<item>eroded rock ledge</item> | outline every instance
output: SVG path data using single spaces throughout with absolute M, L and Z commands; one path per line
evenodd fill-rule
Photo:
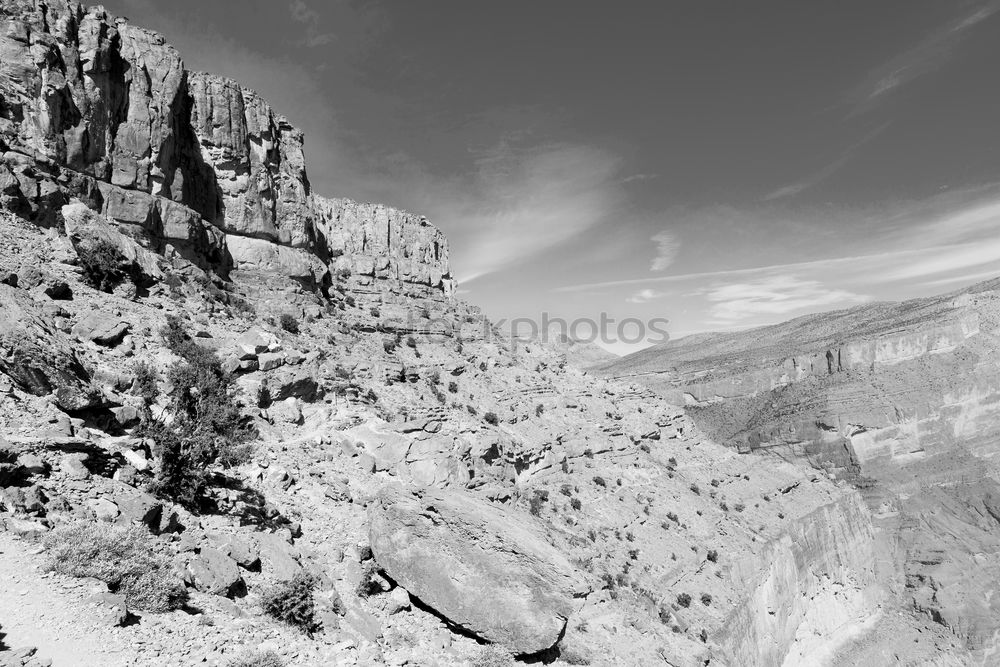
M 163 252 L 169 247 L 182 256 L 223 272 L 231 270 L 290 278 L 312 291 L 329 288 L 334 270 L 350 288 L 376 295 L 388 291 L 435 299 L 449 298 L 453 291 L 446 239 L 425 218 L 383 206 L 313 196 L 306 173 L 303 135 L 255 93 L 224 77 L 186 71 L 178 53 L 157 34 L 134 26 L 102 10 L 63 0 L 16 0 L 4 4 L 0 30 L 0 204 L 42 225 L 58 226 L 60 207 L 76 197 Z

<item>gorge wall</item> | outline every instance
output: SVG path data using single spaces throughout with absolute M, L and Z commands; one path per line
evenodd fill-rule
M 675 403 L 687 405 L 692 417 L 714 438 L 744 453 L 768 454 L 828 471 L 860 487 L 874 514 L 885 562 L 882 578 L 909 607 L 946 626 L 983 661 L 996 654 L 1000 612 L 992 592 L 1000 582 L 997 515 L 992 509 L 1000 492 L 1000 290 L 1000 281 L 991 281 L 951 294 L 897 304 L 872 304 L 845 311 L 807 316 L 782 324 L 739 333 L 702 335 L 646 350 L 604 367 L 601 373 L 642 382 Z
M 314 196 L 306 176 L 303 134 L 253 92 L 224 77 L 186 71 L 178 53 L 158 35 L 96 9 L 61 0 L 19 0 L 3 3 L 0 19 L 0 204 L 42 225 L 55 226 L 60 208 L 73 197 L 128 227 L 134 235 L 156 248 L 217 269 L 293 279 L 308 290 L 329 289 L 336 271 L 344 283 L 373 295 L 402 291 L 432 299 L 447 299 L 453 292 L 446 239 L 425 219 L 389 207 Z

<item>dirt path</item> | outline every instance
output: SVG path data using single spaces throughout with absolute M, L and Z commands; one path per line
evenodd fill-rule
M 53 667 L 113 667 L 136 664 L 134 651 L 118 628 L 100 627 L 93 611 L 84 601 L 89 594 L 86 582 L 53 575 L 39 570 L 40 556 L 31 553 L 37 548 L 3 531 L 0 536 L 0 630 L 4 635 L 3 642 L 7 647 L 16 648 L 29 645 L 38 647 L 37 657 L 51 659 Z

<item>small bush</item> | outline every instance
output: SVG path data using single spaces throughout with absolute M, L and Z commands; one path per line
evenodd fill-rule
M 702 593 L 700 597 L 701 602 L 705 606 L 709 606 L 713 599 L 711 595 L 707 593 Z
M 498 425 L 499 421 L 498 415 L 491 411 L 484 414 L 484 420 L 489 424 L 494 426 Z
M 58 573 L 75 577 L 91 577 L 105 582 L 113 592 L 124 595 L 128 606 L 135 609 L 156 612 L 164 612 L 182 607 L 187 599 L 187 592 L 173 570 L 170 557 L 159 543 L 146 529 L 136 526 L 123 527 L 100 523 L 79 522 L 60 526 L 45 536 L 44 543 L 48 551 L 48 568 Z
M 457 382 L 451 381 L 448 385 L 448 390 L 450 393 L 457 394 L 459 390 Z
M 689 607 L 691 600 L 691 596 L 686 593 L 682 593 L 677 596 L 677 604 L 685 608 Z
M 147 405 L 154 403 L 158 395 L 158 386 L 159 374 L 153 366 L 143 361 L 139 361 L 133 367 L 133 373 L 135 377 L 132 387 L 134 393 L 142 398 Z
M 237 656 L 235 659 L 228 663 L 228 667 L 284 667 L 284 663 L 278 654 L 272 651 L 261 652 L 255 651 L 245 651 Z
M 416 339 L 412 336 L 408 336 L 406 339 L 406 345 L 411 348 L 415 349 L 417 347 L 417 343 Z
M 301 630 L 310 636 L 320 628 L 315 616 L 315 607 L 313 595 L 316 584 L 315 579 L 307 574 L 300 573 L 290 581 L 279 583 L 266 590 L 262 596 L 261 604 L 264 612 L 273 618 L 288 624 Z
M 544 412 L 544 406 L 540 404 L 538 404 L 535 408 L 535 413 L 536 417 L 541 417 Z
M 168 317 L 166 326 L 161 329 L 161 335 L 168 348 L 183 359 L 168 368 L 167 379 L 175 389 L 171 399 L 172 423 L 146 422 L 137 431 L 137 435 L 151 438 L 155 441 L 154 453 L 160 460 L 159 470 L 151 485 L 154 494 L 194 508 L 198 505 L 206 485 L 207 468 L 215 462 L 228 468 L 248 461 L 254 449 L 249 442 L 257 437 L 256 431 L 243 416 L 233 396 L 235 389 L 233 379 L 224 369 L 215 353 L 196 344 L 188 337 L 178 318 Z
M 579 511 L 582 507 L 581 501 L 577 498 L 571 498 L 570 503 L 572 509 Z
M 92 245 L 76 248 L 86 280 L 95 288 L 104 292 L 110 292 L 126 277 L 120 268 L 122 257 L 117 247 L 109 241 L 100 240 Z
M 548 501 L 549 497 L 549 492 L 547 491 L 535 489 L 529 501 L 529 513 L 535 516 L 539 516 L 544 505 L 544 503 Z
M 597 476 L 593 478 L 593 482 L 598 486 L 604 488 L 607 486 L 606 481 L 602 478 L 604 477 Z
M 511 654 L 500 646 L 490 644 L 478 648 L 471 662 L 472 667 L 515 667 L 517 664 Z
M 737 512 L 741 512 L 745 509 L 745 505 L 741 502 L 734 504 L 734 510 Z
M 286 313 L 282 313 L 279 318 L 279 326 L 285 331 L 292 334 L 298 334 L 300 331 L 299 322 L 295 317 Z

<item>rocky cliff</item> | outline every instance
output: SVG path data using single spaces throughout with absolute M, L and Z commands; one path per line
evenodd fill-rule
M 713 334 L 678 340 L 631 356 L 603 368 L 602 374 L 642 381 L 675 403 L 687 405 L 698 424 L 715 438 L 745 453 L 768 453 L 829 471 L 861 487 L 873 511 L 891 564 L 883 574 L 905 602 L 946 626 L 983 659 L 997 651 L 998 611 L 989 592 L 998 580 L 997 520 L 988 509 L 1000 490 L 996 443 L 1000 434 L 1000 337 L 1000 283 L 992 281 L 950 294 L 897 304 L 873 304 L 839 312 L 807 316 L 784 324 L 736 334 Z
M 355 285 L 368 294 L 405 291 L 432 299 L 448 298 L 453 290 L 445 238 L 423 218 L 383 206 L 326 199 L 312 195 L 306 173 L 303 135 L 255 93 L 226 78 L 186 71 L 178 53 L 156 34 L 134 26 L 101 10 L 59 0 L 4 2 L 0 20 L 0 195 L 7 208 L 44 225 L 55 225 L 61 207 L 74 197 L 130 228 L 132 233 L 160 251 L 174 251 L 205 266 L 292 278 L 311 291 L 328 290 L 335 270 L 349 289 Z

